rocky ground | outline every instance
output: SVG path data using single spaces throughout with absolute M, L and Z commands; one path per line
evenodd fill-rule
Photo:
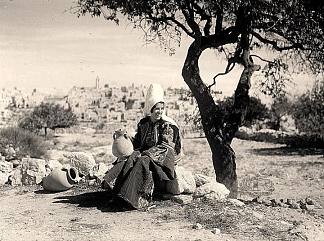
M 192 200 L 187 196 L 180 200 L 164 200 L 160 198 L 154 201 L 148 209 L 136 211 L 127 211 L 122 206 L 109 203 L 111 195 L 95 185 L 79 184 L 74 188 L 64 192 L 54 193 L 46 193 L 41 186 L 25 186 L 15 187 L 5 186 L 1 188 L 0 205 L 0 240 L 254 240 L 324 240 L 324 165 L 323 150 L 313 149 L 291 149 L 282 145 L 240 140 L 235 139 L 234 146 L 237 156 L 237 170 L 239 178 L 240 193 L 239 200 L 227 200 L 220 202 L 215 202 L 202 198 Z M 204 139 L 184 139 L 184 146 L 185 157 L 180 165 L 192 172 L 212 176 L 213 170 L 207 143 Z M 91 135 L 86 138 L 81 135 L 62 135 L 56 138 L 55 145 L 58 150 L 71 151 L 82 151 L 110 144 L 103 136 Z M 107 156 L 97 155 L 96 161 L 107 161 Z

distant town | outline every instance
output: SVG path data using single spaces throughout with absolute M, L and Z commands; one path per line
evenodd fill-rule
M 143 110 L 145 98 L 145 94 L 148 86 L 131 84 L 130 86 L 111 86 L 106 83 L 101 86 L 99 77 L 96 77 L 93 87 L 73 87 L 64 95 L 43 94 L 35 89 L 29 93 L 25 93 L 17 88 L 9 89 L 4 88 L 0 90 L 0 126 L 4 126 L 13 125 L 18 122 L 20 117 L 25 113 L 31 110 L 42 102 L 46 102 L 60 104 L 65 108 L 69 108 L 74 112 L 78 119 L 79 123 L 100 123 L 111 124 L 124 123 L 124 125 L 132 125 L 140 120 L 143 116 Z M 186 125 L 185 121 L 187 117 L 195 112 L 196 108 L 196 104 L 194 99 L 190 94 L 190 90 L 183 88 L 172 88 L 170 87 L 165 89 L 166 110 L 166 114 L 174 119 L 182 126 Z

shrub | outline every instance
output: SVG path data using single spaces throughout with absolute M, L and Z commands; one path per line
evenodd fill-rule
M 281 118 L 286 115 L 289 114 L 291 114 L 292 104 L 288 99 L 286 95 L 280 95 L 273 99 L 270 110 L 270 122 L 269 124 L 271 129 L 278 130 L 280 129 L 281 123 Z
M 320 81 L 315 83 L 311 91 L 309 91 L 299 97 L 293 106 L 293 116 L 297 129 L 302 132 L 308 133 L 312 133 L 317 134 L 323 137 L 324 135 L 324 81 Z
M 244 119 L 243 126 L 250 126 L 259 120 L 264 120 L 264 119 L 269 117 L 269 111 L 265 104 L 263 104 L 259 98 L 254 97 L 250 97 L 250 99 L 245 118 Z M 232 113 L 233 106 L 234 102 L 234 97 L 228 97 L 223 100 L 224 101 L 219 101 L 218 104 L 222 111 L 223 111 L 224 115 L 225 122 L 227 122 L 228 117 L 229 119 L 229 114 Z
M 77 118 L 70 108 L 66 109 L 62 106 L 58 104 L 50 103 L 41 103 L 40 105 L 35 107 L 32 112 L 20 121 L 18 125 L 22 128 L 37 133 L 42 129 L 44 129 L 45 137 L 47 134 L 47 129 L 51 129 L 55 131 L 55 129 L 60 128 L 67 128 L 72 126 L 77 123 Z
M 269 111 L 265 104 L 263 104 L 259 98 L 254 97 L 250 97 L 249 106 L 248 104 L 246 115 L 243 121 L 242 125 L 245 126 L 249 127 L 254 124 L 258 121 L 264 120 L 270 116 Z M 234 103 L 234 98 L 233 96 L 231 97 L 227 97 L 222 101 L 217 101 L 217 103 L 219 107 L 223 113 L 223 122 L 226 123 L 230 117 L 230 113 L 232 113 L 232 111 Z M 197 109 L 193 115 L 191 115 L 185 114 L 185 123 L 191 125 L 193 131 L 202 131 L 202 127 L 200 114 L 198 110 Z M 200 133 L 203 134 L 203 132 Z
M 16 153 L 16 158 L 19 159 L 28 155 L 28 156 L 36 158 L 40 158 L 46 156 L 46 151 L 47 147 L 43 139 L 35 134 L 21 128 L 15 127 L 7 127 L 9 128 L 4 128 L 0 130 L 0 153 L 6 157 L 6 150 L 8 146 L 12 146 Z

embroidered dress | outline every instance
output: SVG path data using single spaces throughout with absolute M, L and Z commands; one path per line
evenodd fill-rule
M 159 182 L 174 180 L 174 166 L 178 159 L 181 148 L 181 144 L 178 126 L 163 119 L 161 119 L 153 123 L 149 116 L 142 119 L 138 125 L 138 131 L 133 140 L 134 152 L 126 161 L 118 162 L 115 165 L 106 175 L 104 179 L 107 183 L 111 182 L 116 178 L 115 184 L 112 191 L 119 197 L 125 200 L 134 208 L 141 208 L 141 203 L 147 203 L 145 200 L 149 201 L 152 195 L 153 189 L 154 186 L 158 186 Z

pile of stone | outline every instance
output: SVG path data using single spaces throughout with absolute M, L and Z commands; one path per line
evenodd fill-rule
M 59 161 L 54 159 L 47 160 L 43 159 L 33 158 L 27 157 L 20 160 L 12 160 L 8 161 L 5 157 L 0 156 L 0 186 L 6 184 L 14 186 L 27 185 L 37 185 L 41 184 L 43 178 L 51 173 L 52 170 L 56 168 L 65 168 L 72 167 L 76 168 L 80 176 L 87 178 L 91 176 L 95 178 L 102 178 L 109 167 L 104 163 L 96 163 L 95 159 L 91 153 L 81 152 L 68 152 L 63 155 L 64 159 Z
M 190 203 L 195 199 L 203 199 L 211 202 L 218 201 L 223 201 L 227 200 L 227 198 L 230 192 L 223 184 L 216 182 L 215 178 L 214 178 L 200 174 L 194 174 L 190 171 L 178 165 L 175 170 L 178 184 L 178 187 L 171 190 L 167 190 L 168 194 L 160 195 L 164 199 L 169 199 L 175 202 L 182 204 L 186 204 Z
M 313 210 L 314 210 L 316 206 L 315 201 L 308 197 L 304 199 L 297 200 L 292 198 L 284 199 L 270 199 L 257 197 L 257 198 L 252 199 L 251 203 L 252 202 L 260 204 L 267 206 L 278 207 L 282 207 L 294 209 Z
M 42 183 L 43 178 L 51 173 L 51 171 L 57 168 L 67 168 L 74 167 L 82 178 L 81 180 L 89 185 L 96 185 L 101 183 L 105 174 L 110 168 L 107 164 L 102 162 L 96 163 L 93 153 L 83 152 L 63 152 L 61 153 L 55 153 L 57 158 L 48 160 L 28 157 L 17 160 L 7 160 L 2 156 L 0 160 L 0 185 L 5 185 L 5 184 L 14 186 L 25 185 L 38 185 Z M 176 202 L 184 204 L 189 203 L 194 199 L 202 198 L 213 201 L 225 200 L 229 194 L 229 190 L 222 184 L 216 182 L 215 178 L 210 177 L 200 174 L 195 174 L 181 166 L 176 166 L 177 185 L 173 185 L 172 189 L 168 190 L 169 194 L 168 197 Z

